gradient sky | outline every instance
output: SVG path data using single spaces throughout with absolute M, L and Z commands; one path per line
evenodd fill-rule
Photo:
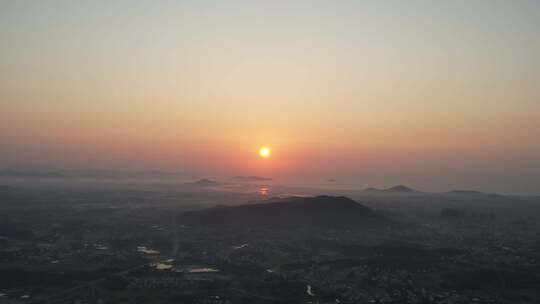
M 0 0 L 0 167 L 23 168 L 98 168 L 179 170 L 208 176 L 255 175 L 317 179 L 333 178 L 354 182 L 361 186 L 387 186 L 400 183 L 431 190 L 466 188 L 508 193 L 540 193 L 540 2 L 511 0 L 411 1 L 44 1 Z M 273 156 L 262 161 L 256 151 L 263 144 L 273 148 Z

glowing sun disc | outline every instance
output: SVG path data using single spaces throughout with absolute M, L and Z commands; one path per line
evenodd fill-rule
M 263 158 L 268 158 L 270 156 L 271 152 L 271 150 L 267 147 L 261 147 L 259 150 L 259 155 Z

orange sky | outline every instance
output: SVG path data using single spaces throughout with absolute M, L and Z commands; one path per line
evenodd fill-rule
M 38 2 L 15 1 L 4 4 L 0 13 L 0 141 L 0 167 L 18 167 L 152 169 L 192 172 L 201 176 L 258 175 L 280 177 L 339 178 L 356 181 L 363 186 L 381 186 L 400 182 L 427 188 L 476 187 L 489 191 L 539 193 L 540 189 L 540 100 L 540 21 L 539 4 L 526 1 L 457 1 L 449 3 L 426 1 L 399 2 L 383 1 L 303 2 L 275 1 L 257 3 L 238 1 L 211 4 L 197 1 L 133 3 L 125 0 L 107 4 L 48 1 Z M 261 145 L 270 145 L 274 153 L 270 159 L 261 160 L 256 152 Z

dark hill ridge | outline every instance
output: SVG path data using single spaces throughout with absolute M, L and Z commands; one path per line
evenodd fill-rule
M 343 227 L 356 226 L 384 222 L 383 217 L 366 207 L 346 197 L 319 196 L 315 197 L 296 197 L 261 203 L 230 207 L 219 206 L 200 211 L 193 211 L 184 213 L 181 220 L 186 223 L 193 224 L 226 226 L 237 225 L 257 226 L 261 225 L 282 226 L 304 226 L 309 225 Z

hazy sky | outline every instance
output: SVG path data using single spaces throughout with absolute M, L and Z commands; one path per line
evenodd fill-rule
M 401 183 L 430 190 L 465 188 L 514 193 L 540 193 L 540 1 L 465 0 L 461 1 L 120 1 L 42 1 L 0 0 L 0 167 L 103 168 L 181 170 L 210 176 L 252 174 L 282 178 L 290 176 L 355 181 L 360 186 L 384 186 Z M 274 150 L 271 158 L 259 159 L 257 148 L 266 144 Z

